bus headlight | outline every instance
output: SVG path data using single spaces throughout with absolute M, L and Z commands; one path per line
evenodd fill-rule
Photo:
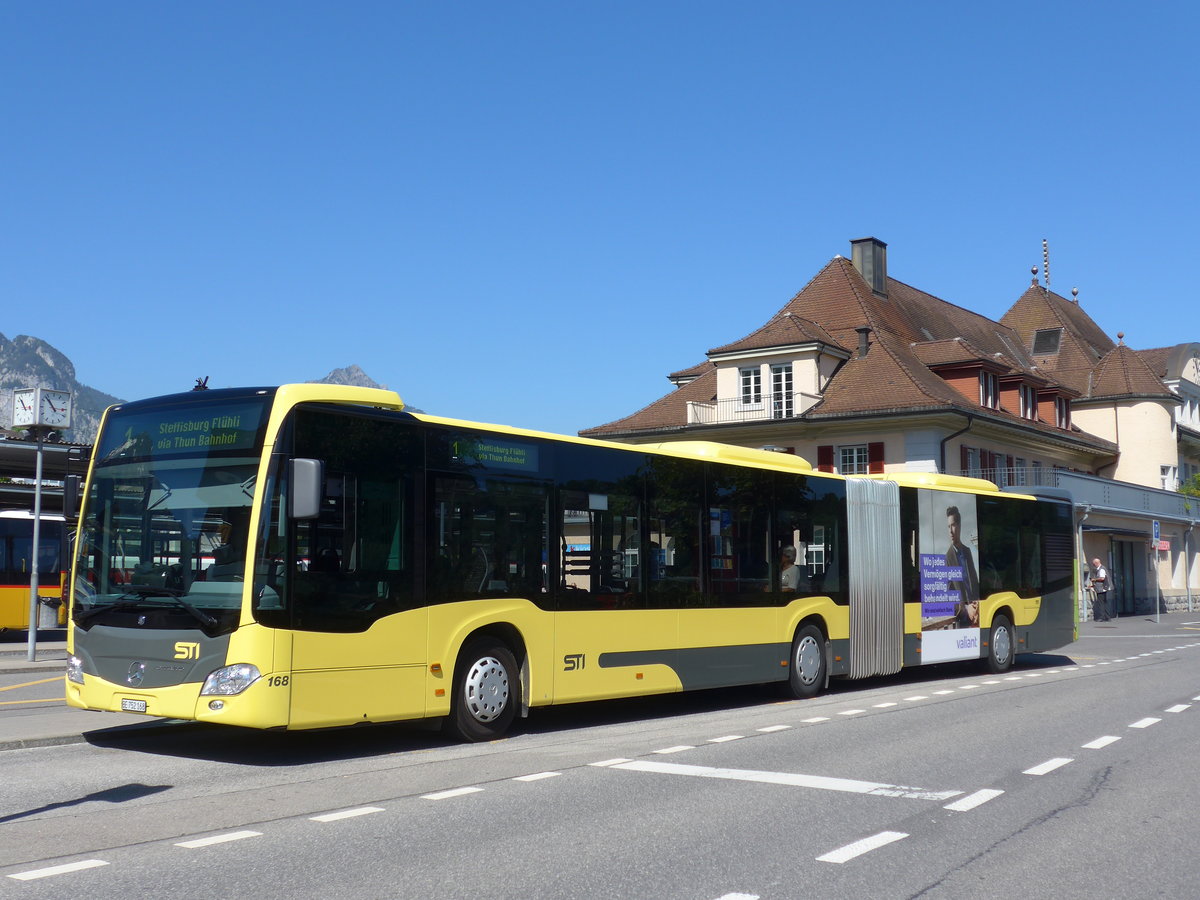
M 213 671 L 206 679 L 201 691 L 201 695 L 233 695 L 240 694 L 253 684 L 260 677 L 260 673 L 256 666 L 249 664 L 236 664 Z
M 83 662 L 79 657 L 72 655 L 67 658 L 66 675 L 68 681 L 82 685 L 84 683 L 83 666 Z

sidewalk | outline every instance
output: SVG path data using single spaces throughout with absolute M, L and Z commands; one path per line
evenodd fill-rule
M 97 712 L 64 707 L 57 709 L 22 710 L 18 707 L 0 707 L 0 751 L 5 750 L 52 746 L 85 742 L 88 734 L 120 727 L 155 728 L 170 727 L 176 724 L 173 720 L 166 720 L 134 714 Z M 34 661 L 28 661 L 27 635 L 20 635 L 18 640 L 0 638 L 0 674 L 27 674 L 36 680 L 64 675 L 66 655 L 65 629 L 38 631 Z M 4 638 L 18 637 L 7 633 Z M 57 689 L 61 694 L 61 683 Z

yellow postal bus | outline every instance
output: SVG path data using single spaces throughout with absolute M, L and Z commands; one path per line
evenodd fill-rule
M 1002 672 L 1019 652 L 1057 648 L 1075 639 L 1073 521 L 1069 502 L 1003 493 L 986 481 L 938 475 L 848 478 L 818 473 L 796 456 L 701 442 L 623 445 L 406 413 L 397 394 L 381 390 L 308 384 L 187 393 L 114 406 L 102 421 L 83 501 L 71 596 L 67 698 L 72 706 L 263 728 L 295 729 L 437 717 L 466 741 L 496 738 L 532 706 L 776 681 L 800 698 L 816 694 L 831 677 L 863 678 L 926 663 L 975 658 Z

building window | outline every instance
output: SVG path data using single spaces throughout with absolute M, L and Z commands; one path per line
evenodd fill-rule
M 794 413 L 792 364 L 777 364 L 771 366 L 773 418 L 791 418 Z
M 860 474 L 869 474 L 869 459 L 868 448 L 867 444 L 845 446 L 839 447 L 839 474 L 845 475 Z
M 1040 329 L 1035 332 L 1032 347 L 1033 355 L 1038 356 L 1053 355 L 1059 352 L 1063 328 Z
M 740 385 L 740 395 L 741 403 L 745 405 L 757 405 L 762 403 L 762 388 L 761 369 L 757 367 L 739 369 Z
M 1019 486 L 1023 486 L 1027 484 L 1026 468 L 1026 463 L 1025 459 L 1017 457 L 1014 461 L 1014 466 L 1012 474 L 1012 484 Z
M 993 409 L 997 408 L 998 402 L 998 379 L 996 373 L 980 371 L 979 376 L 980 400 L 980 405 L 985 408 Z
M 1177 489 L 1178 483 L 1176 475 L 1177 471 L 1175 466 L 1165 466 L 1160 466 L 1161 488 L 1164 490 L 1173 491 Z
M 1057 427 L 1064 429 L 1069 429 L 1071 425 L 1070 408 L 1070 402 L 1067 398 L 1059 397 L 1055 400 L 1056 406 L 1056 421 Z
M 965 452 L 965 459 L 964 474 L 974 477 L 981 477 L 980 450 L 977 448 L 964 448 Z
M 1031 386 L 1022 384 L 1020 387 L 1020 414 L 1022 418 L 1036 420 L 1038 416 L 1036 390 Z

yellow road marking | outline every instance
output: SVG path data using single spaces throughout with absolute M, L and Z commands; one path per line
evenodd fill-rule
M 59 676 L 45 679 L 7 686 L 5 687 L 0 687 L 0 691 L 13 690 L 26 687 L 49 683 L 62 680 L 63 676 L 59 674 Z
M 0 701 L 0 706 L 7 705 L 14 705 L 36 703 L 42 703 L 65 702 L 65 698 L 59 697 L 54 698 L 25 700 L 4 701 Z

